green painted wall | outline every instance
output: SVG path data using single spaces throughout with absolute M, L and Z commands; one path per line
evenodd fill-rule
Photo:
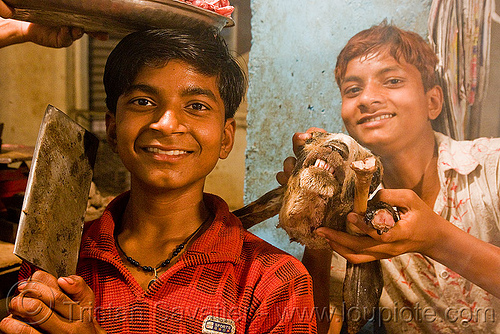
M 248 124 L 246 157 L 245 202 L 248 203 L 279 184 L 275 181 L 275 174 L 282 169 L 282 161 L 288 156 L 293 155 L 291 141 L 294 132 L 302 132 L 312 126 L 322 127 L 331 132 L 344 132 L 340 116 L 340 96 L 334 80 L 333 71 L 338 53 L 352 35 L 385 19 L 405 29 L 414 30 L 423 36 L 427 36 L 427 23 L 431 0 L 331 0 L 325 1 L 303 0 L 252 0 L 252 44 L 249 61 Z M 291 244 L 283 230 L 275 228 L 277 221 L 276 217 L 251 229 L 255 234 L 301 259 L 302 247 L 295 243 Z

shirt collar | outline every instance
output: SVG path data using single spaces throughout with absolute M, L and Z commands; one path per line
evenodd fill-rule
M 245 232 L 240 222 L 229 210 L 228 206 L 222 199 L 217 196 L 209 194 L 204 194 L 204 200 L 208 208 L 214 213 L 215 217 L 210 227 L 189 247 L 181 258 L 188 265 L 192 265 L 219 262 L 236 262 L 241 254 Z M 129 191 L 118 196 L 108 205 L 100 218 L 87 224 L 82 241 L 82 248 L 80 254 L 80 258 L 94 258 L 109 262 L 116 265 L 121 261 L 115 245 L 114 233 L 115 225 L 121 218 L 129 198 Z
M 456 141 L 449 137 L 436 131 L 435 133 L 435 139 L 439 149 L 438 160 L 438 168 L 444 172 L 451 170 L 455 170 L 458 174 L 466 175 L 475 170 L 479 164 L 478 160 L 472 155 L 471 150 L 474 145 L 472 141 Z

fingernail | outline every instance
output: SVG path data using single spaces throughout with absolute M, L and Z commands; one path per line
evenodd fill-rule
M 73 278 L 69 277 L 61 277 L 61 279 L 62 279 L 67 283 L 71 285 L 75 284 L 75 280 Z
M 321 237 L 325 237 L 326 235 L 321 231 L 317 231 L 317 229 L 314 233 L 319 236 Z
M 24 282 L 20 282 L 17 287 L 18 290 L 21 291 L 24 289 L 25 289 L 25 287 L 27 283 L 26 281 L 22 281 Z
M 303 138 L 301 139 L 308 139 L 312 137 L 312 134 L 310 133 L 303 133 L 301 137 Z

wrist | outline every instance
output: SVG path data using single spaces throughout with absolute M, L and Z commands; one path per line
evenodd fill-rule
M 20 21 L 9 19 L 0 19 L 0 47 L 15 44 L 21 43 L 29 41 L 27 34 L 29 23 L 27 22 Z
M 455 252 L 459 244 L 461 239 L 461 235 L 465 233 L 457 227 L 450 222 L 439 216 L 439 220 L 435 224 L 434 233 L 432 233 L 431 241 L 426 248 L 426 250 L 421 254 L 428 256 L 433 259 L 441 263 L 446 262 L 448 257 Z

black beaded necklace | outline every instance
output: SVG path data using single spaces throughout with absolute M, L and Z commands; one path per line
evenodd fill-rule
M 188 242 L 197 234 L 205 223 L 210 219 L 211 215 L 209 214 L 208 216 L 199 227 L 180 244 L 175 248 L 170 257 L 164 260 L 161 264 L 156 267 L 148 266 L 144 266 L 134 259 L 126 254 L 119 244 L 117 236 L 116 239 L 116 244 L 118 248 L 123 254 L 126 258 L 129 263 L 136 267 L 140 268 L 146 272 L 154 272 L 154 277 L 148 284 L 148 289 L 158 278 L 158 271 L 163 268 L 170 264 L 173 258 L 177 256 L 183 249 Z

